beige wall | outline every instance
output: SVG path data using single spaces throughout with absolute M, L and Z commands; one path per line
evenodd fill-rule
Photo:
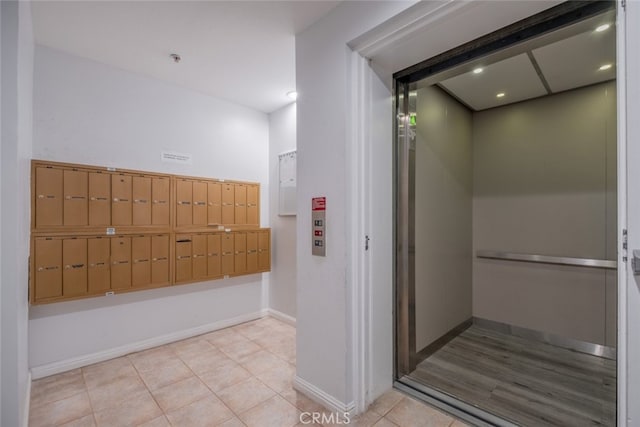
M 415 196 L 415 259 L 416 349 L 420 350 L 471 316 L 472 162 L 472 116 L 470 111 L 438 88 L 431 87 L 418 90 L 417 105 L 417 120 Z
M 475 113 L 473 117 L 473 248 L 537 254 L 605 259 L 615 259 L 616 199 L 615 83 L 609 82 L 531 101 Z M 615 345 L 615 274 L 605 274 L 603 270 L 473 259 L 473 315 L 479 317 L 595 343 Z

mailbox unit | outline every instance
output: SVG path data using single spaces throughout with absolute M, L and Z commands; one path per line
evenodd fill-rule
M 34 160 L 32 164 L 32 190 L 30 303 L 37 304 L 126 292 L 270 271 L 270 229 L 260 229 L 259 184 L 210 178 L 186 177 L 129 170 Z
M 242 227 L 259 227 L 259 184 L 255 183 L 233 182 L 218 180 L 183 177 L 175 177 L 175 194 L 176 214 L 175 225 L 176 229 L 231 226 Z
M 175 234 L 175 284 L 222 278 L 226 276 L 234 276 L 266 272 L 270 270 L 270 229 L 259 229 L 251 231 L 237 231 L 206 233 Z

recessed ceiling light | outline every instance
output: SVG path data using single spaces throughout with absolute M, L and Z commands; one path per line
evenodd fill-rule
M 293 100 L 296 100 L 298 96 L 298 95 L 297 91 L 291 91 L 286 93 L 287 97 L 288 97 Z
M 473 73 L 476 74 L 482 73 L 484 70 L 483 68 L 479 67 L 474 69 L 473 68 Z
M 607 70 L 611 68 L 612 68 L 612 64 L 605 64 L 599 67 L 600 72 L 601 71 Z
M 496 96 L 497 98 L 501 98 L 505 96 L 506 94 L 503 92 L 499 92 L 501 93 L 497 93 Z
M 610 28 L 610 24 L 603 24 L 599 26 L 594 30 L 597 32 L 601 32 L 605 31 Z

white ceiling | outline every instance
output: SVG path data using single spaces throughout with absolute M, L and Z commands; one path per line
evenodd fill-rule
M 505 55 L 482 58 L 462 66 L 454 77 L 446 78 L 438 83 L 443 88 L 462 102 L 476 111 L 508 104 L 614 79 L 616 75 L 615 64 L 616 59 L 615 14 L 611 12 L 584 21 L 519 46 L 514 54 L 504 59 Z M 596 32 L 595 28 L 604 23 L 612 25 L 606 31 Z M 600 65 L 613 64 L 609 70 L 599 70 Z M 472 72 L 475 67 L 482 67 L 484 72 L 477 74 Z M 500 92 L 504 93 L 505 97 L 495 97 Z
M 295 34 L 305 29 L 333 9 L 340 1 L 177 1 L 33 1 L 32 6 L 35 38 L 37 43 L 126 70 L 142 74 L 266 112 L 271 112 L 291 102 L 286 93 L 295 89 Z M 181 62 L 176 64 L 168 57 L 173 52 L 182 56 Z

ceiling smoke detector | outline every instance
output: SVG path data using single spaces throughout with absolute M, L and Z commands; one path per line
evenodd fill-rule
M 173 53 L 171 55 L 170 53 L 170 58 L 172 58 L 175 63 L 179 63 L 181 60 L 181 56 L 179 54 Z

